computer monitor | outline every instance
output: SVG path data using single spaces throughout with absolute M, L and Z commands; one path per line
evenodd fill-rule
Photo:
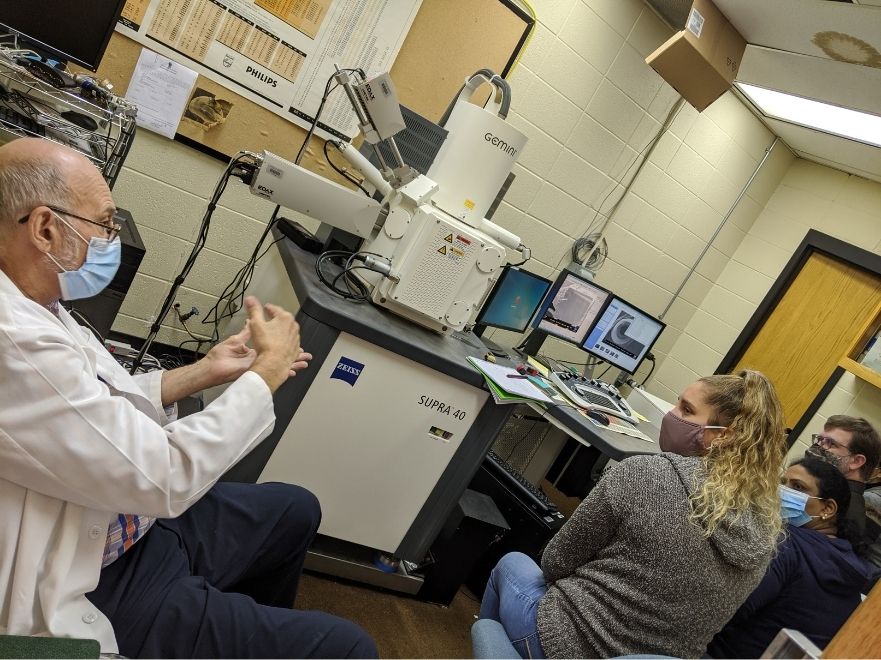
M 18 0 L 3 2 L 0 14 L 0 25 L 19 33 L 27 41 L 33 43 L 35 49 L 44 51 L 59 58 L 76 63 L 93 71 L 97 69 L 126 0 Z
M 564 270 L 557 279 L 544 303 L 533 321 L 533 327 L 547 334 L 580 346 L 584 341 L 587 335 L 611 294 L 606 290 L 568 270 Z
M 611 300 L 583 343 L 582 348 L 593 355 L 630 374 L 635 372 L 663 330 L 666 324 L 640 310 L 617 296 L 612 296 Z
M 503 271 L 496 284 L 478 315 L 475 324 L 475 333 L 481 336 L 483 328 L 489 326 L 522 333 L 528 326 L 551 286 L 551 281 L 527 271 L 513 267 L 507 267 Z

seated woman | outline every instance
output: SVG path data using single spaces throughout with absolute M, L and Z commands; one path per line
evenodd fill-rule
M 712 640 L 707 652 L 714 658 L 758 658 L 782 628 L 791 628 L 803 633 L 822 649 L 827 644 L 861 601 L 861 593 L 873 569 L 855 554 L 849 541 L 846 520 L 842 514 L 847 511 L 851 494 L 846 480 L 837 467 L 817 458 L 805 458 L 794 462 L 786 472 L 782 492 L 787 536 L 781 544 L 762 581 L 725 627 Z
M 785 452 L 781 407 L 770 381 L 757 371 L 743 371 L 736 375 L 705 376 L 682 392 L 676 407 L 663 419 L 660 441 L 661 454 L 631 457 L 611 469 L 590 493 L 544 551 L 541 568 L 523 554 L 505 555 L 491 575 L 480 610 L 480 617 L 499 620 L 522 657 L 605 657 L 642 653 L 662 654 L 685 658 L 702 656 L 714 633 L 721 629 L 760 581 L 771 558 L 782 525 L 777 491 Z

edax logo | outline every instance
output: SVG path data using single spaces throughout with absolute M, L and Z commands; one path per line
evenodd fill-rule
M 337 365 L 331 374 L 330 379 L 339 379 L 349 383 L 350 385 L 354 386 L 365 365 L 345 357 L 341 357 Z

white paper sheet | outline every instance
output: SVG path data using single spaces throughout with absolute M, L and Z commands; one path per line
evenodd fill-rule
M 194 71 L 164 56 L 146 49 L 142 49 L 125 97 L 136 104 L 138 108 L 137 121 L 138 126 L 149 129 L 169 138 L 173 138 L 198 74 Z

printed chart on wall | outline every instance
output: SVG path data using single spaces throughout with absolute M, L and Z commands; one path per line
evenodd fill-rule
M 342 68 L 362 68 L 368 76 L 390 70 L 422 0 L 127 0 L 116 29 L 155 51 L 182 62 L 277 114 L 305 127 L 311 125 L 335 63 Z M 339 92 L 331 96 L 323 109 L 318 128 L 338 137 L 353 137 L 357 131 L 357 124 L 345 95 Z

